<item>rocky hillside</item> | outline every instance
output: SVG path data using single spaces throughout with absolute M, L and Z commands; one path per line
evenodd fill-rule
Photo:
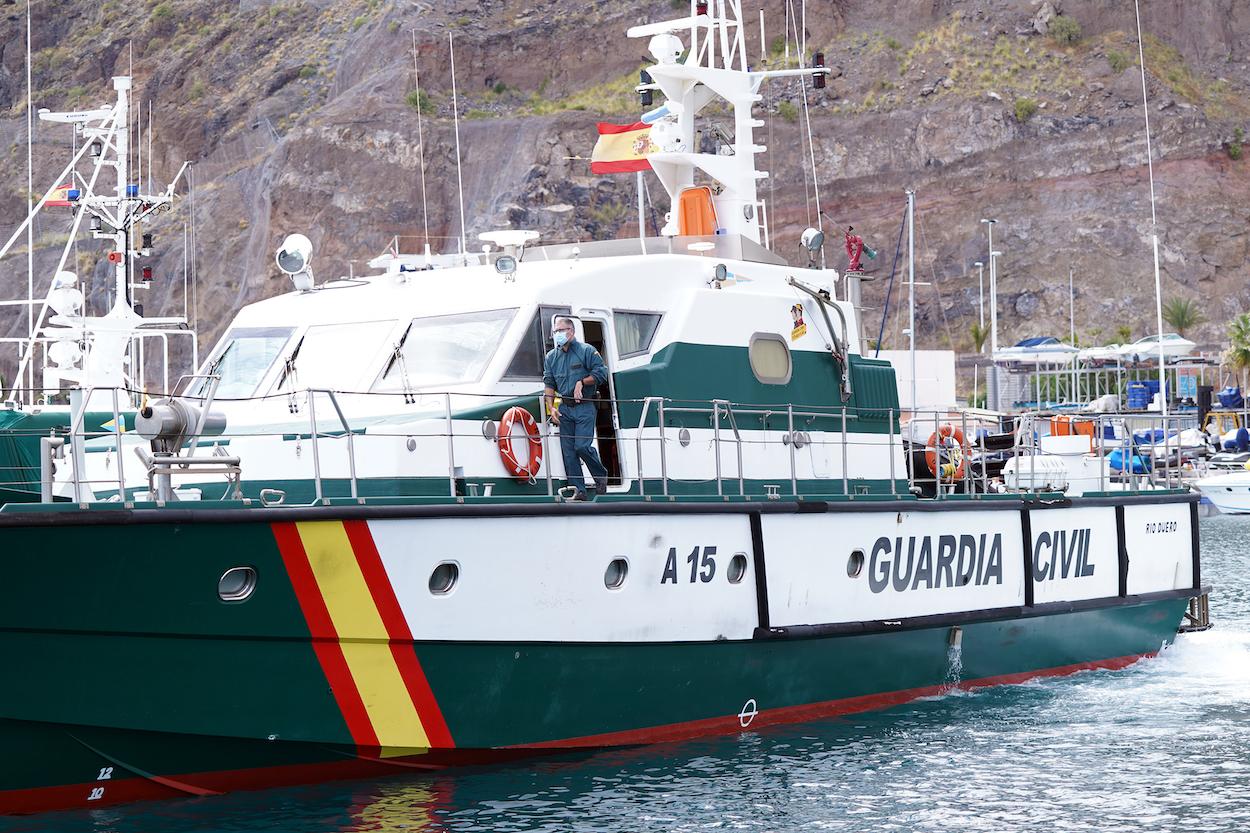
M 320 278 L 357 270 L 398 236 L 402 249 L 418 249 L 427 224 L 434 248 L 452 250 L 459 231 L 448 37 L 455 41 L 468 233 L 509 226 L 539 229 L 549 242 L 637 234 L 633 177 L 591 177 L 587 163 L 596 121 L 636 119 L 635 82 L 646 44 L 621 37 L 627 26 L 675 15 L 684 2 L 573 2 L 569 0 L 62 0 L 33 4 L 35 107 L 67 108 L 109 101 L 111 76 L 133 72 L 145 130 L 150 111 L 156 129 L 144 138 L 144 166 L 161 185 L 186 161 L 193 162 L 192 197 L 157 223 L 156 281 L 142 300 L 149 314 L 193 308 L 205 343 L 215 340 L 237 305 L 288 289 L 272 267 L 272 252 L 284 233 L 304 230 L 317 245 Z M 824 49 L 835 74 L 828 91 L 809 91 L 807 112 L 797 81 L 767 87 L 762 131 L 777 250 L 795 256 L 798 233 L 816 218 L 805 126 L 810 117 L 816 183 L 827 226 L 852 223 L 879 249 L 866 326 L 877 329 L 908 187 L 917 190 L 920 346 L 968 348 L 978 301 L 975 261 L 987 259 L 982 216 L 999 219 L 1001 340 L 1068 331 L 1068 268 L 1075 269 L 1077 330 L 1082 342 L 1112 340 L 1121 326 L 1140 336 L 1154 326 L 1151 220 L 1133 8 L 1126 0 L 913 0 L 827 0 L 806 3 L 807 50 Z M 1240 128 L 1250 124 L 1250 17 L 1236 0 L 1151 0 L 1142 4 L 1165 299 L 1194 298 L 1210 320 L 1193 332 L 1215 346 L 1229 317 L 1250 307 L 1246 261 L 1250 163 L 1240 159 Z M 21 0 L 0 0 L 0 144 L 0 226 L 7 234 L 25 216 L 25 9 Z M 35 125 L 35 190 L 40 193 L 66 160 L 71 140 L 64 126 Z M 765 0 L 767 44 L 753 25 L 747 41 L 753 55 L 775 67 L 787 60 L 787 3 Z M 45 283 L 64 242 L 68 216 L 49 213 L 39 224 L 35 262 Z M 109 288 L 100 245 L 83 241 L 75 257 L 98 310 Z M 0 263 L 4 298 L 25 295 L 25 250 Z M 424 116 L 425 200 L 422 195 L 418 107 Z M 24 317 L 10 310 L 0 329 L 24 333 Z M 197 244 L 184 260 L 183 238 L 193 223 Z M 884 341 L 900 344 L 898 323 L 890 316 Z M 184 261 L 198 288 L 184 293 Z M 653 179 L 656 212 L 667 208 Z

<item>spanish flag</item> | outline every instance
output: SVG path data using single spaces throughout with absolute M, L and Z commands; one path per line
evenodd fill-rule
M 650 137 L 651 126 L 640 122 L 630 125 L 619 125 L 607 123 L 597 123 L 599 136 L 591 155 L 591 173 L 598 174 L 623 173 L 650 170 L 647 154 L 656 152 L 660 149 L 652 143 Z
M 74 204 L 68 199 L 69 191 L 73 188 L 73 184 L 66 184 L 55 187 L 48 193 L 48 197 L 45 203 L 45 207 L 69 207 Z

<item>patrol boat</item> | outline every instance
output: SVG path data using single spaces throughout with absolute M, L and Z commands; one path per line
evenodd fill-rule
M 688 16 L 632 29 L 656 58 L 647 86 L 668 100 L 641 151 L 673 200 L 662 238 L 548 246 L 518 229 L 490 234 L 483 253 L 381 255 L 371 276 L 316 283 L 307 238 L 288 238 L 276 258 L 295 290 L 242 309 L 193 379 L 95 430 L 84 419 L 101 390 L 77 388 L 68 426 L 40 443 L 40 500 L 0 507 L 6 581 L 0 587 L 0 647 L 14 670 L 0 689 L 0 811 L 16 813 L 431 769 L 544 754 L 730 733 L 882 707 L 949 690 L 1128 665 L 1169 645 L 1201 584 L 1195 495 L 1181 489 L 1106 493 L 992 492 L 965 471 L 969 450 L 958 416 L 934 420 L 930 499 L 903 455 L 901 413 L 892 366 L 861 355 L 855 286 L 821 263 L 819 233 L 805 234 L 808 262 L 795 268 L 768 248 L 752 109 L 767 78 L 824 78 L 821 65 L 758 72 L 747 68 L 739 2 L 692 3 Z M 572 503 L 541 400 L 541 365 L 554 315 L 567 316 L 608 363 L 607 396 L 599 404 L 597 444 L 611 475 L 607 493 Z M 713 153 L 695 144 L 697 118 L 715 100 L 731 111 L 734 130 Z

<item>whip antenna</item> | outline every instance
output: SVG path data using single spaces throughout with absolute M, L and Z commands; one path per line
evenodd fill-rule
M 425 244 L 429 245 L 428 218 L 428 212 L 426 192 L 423 131 L 422 104 L 417 57 L 416 29 L 412 33 L 414 73 L 416 87 L 417 117 L 419 148 L 419 158 L 423 225 Z
M 449 46 L 451 62 L 451 70 L 456 157 L 459 208 L 460 214 L 460 248 L 461 254 L 466 256 L 467 265 L 467 256 L 465 220 L 460 143 L 455 67 L 454 46 L 454 36 L 449 32 Z
M 1166 373 L 1163 339 L 1163 327 L 1157 222 L 1149 116 L 1144 58 L 1144 50 L 1141 31 L 1140 8 L 1138 0 L 1134 0 L 1138 38 L 1140 71 L 1143 93 L 1143 109 L 1145 125 L 1152 223 L 1152 239 L 1158 342 L 1161 415 L 1166 417 L 1168 412 L 1167 404 Z

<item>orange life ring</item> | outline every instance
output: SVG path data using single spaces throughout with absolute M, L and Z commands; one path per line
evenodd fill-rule
M 966 466 L 969 453 L 962 430 L 946 422 L 933 432 L 926 443 L 925 457 L 928 468 L 933 475 L 949 482 L 961 480 L 966 476 Z M 938 445 L 944 446 L 953 462 L 941 464 L 939 460 Z
M 501 418 L 497 434 L 497 442 L 503 464 L 511 476 L 528 483 L 533 483 L 542 465 L 543 445 L 536 420 L 530 412 L 517 405 L 508 409 Z M 518 419 L 525 432 L 528 443 L 528 465 L 521 465 L 512 445 L 512 429 Z

